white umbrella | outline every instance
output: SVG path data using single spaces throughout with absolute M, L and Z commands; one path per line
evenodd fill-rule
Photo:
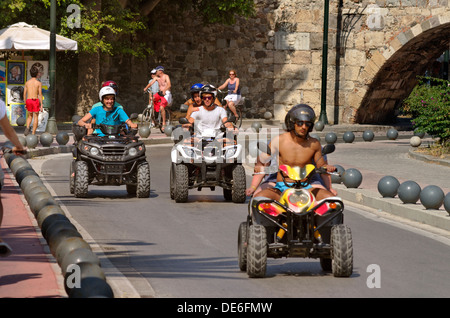
M 34 25 L 30 25 L 23 22 L 19 22 L 0 30 L 0 50 L 50 50 L 50 31 L 44 30 Z M 77 50 L 77 42 L 68 38 L 56 34 L 56 50 Z

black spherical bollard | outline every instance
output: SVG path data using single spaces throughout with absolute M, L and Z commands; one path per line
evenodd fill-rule
M 49 133 L 45 132 L 41 134 L 39 139 L 42 146 L 45 147 L 50 147 L 53 141 L 53 135 Z
M 164 130 L 165 135 L 169 137 L 171 136 L 174 129 L 174 126 L 172 125 L 166 125 L 166 126 Z
M 56 213 L 52 213 L 54 214 L 50 214 L 44 215 L 45 214 L 40 214 L 41 217 L 38 220 L 38 225 L 40 225 L 41 231 L 42 234 L 44 238 L 47 238 L 47 233 L 49 228 L 58 222 L 64 221 L 62 222 L 70 223 L 70 221 L 64 214 Z
M 410 180 L 404 182 L 399 186 L 398 191 L 398 196 L 402 202 L 408 204 L 408 203 L 413 204 L 414 204 L 419 200 L 421 189 L 419 185 L 415 182 Z
M 272 117 L 272 113 L 268 111 L 265 112 L 263 117 L 265 118 L 263 119 L 270 120 Z
M 47 241 L 49 241 L 51 236 L 54 235 L 62 230 L 69 229 L 77 230 L 76 229 L 75 227 L 66 216 L 62 216 L 58 215 L 59 216 L 54 216 L 50 217 L 50 215 L 47 219 L 43 224 L 42 233 L 44 237 Z
M 16 119 L 16 124 L 19 126 L 24 126 L 26 124 L 26 120 L 25 117 L 21 116 Z
M 396 129 L 392 128 L 391 128 L 387 131 L 386 135 L 389 140 L 393 140 L 397 139 L 398 135 L 398 131 Z
M 69 298 L 114 298 L 114 294 L 112 289 L 108 283 L 100 278 L 88 277 L 81 280 L 80 288 L 75 288 L 71 289 L 69 294 Z
M 353 132 L 349 131 L 348 131 L 343 134 L 343 139 L 345 143 L 351 143 L 355 140 L 355 136 Z
M 422 139 L 423 137 L 424 139 L 425 133 L 426 132 L 420 132 L 416 130 L 414 130 L 414 136 L 417 136 Z
M 367 130 L 363 132 L 363 140 L 369 142 L 373 141 L 374 137 L 374 133 L 370 130 Z
M 30 208 L 34 215 L 38 215 L 37 214 L 43 207 L 51 205 L 56 205 L 58 204 L 52 196 L 45 192 L 39 192 L 34 196 L 30 199 L 29 204 Z
M 331 133 L 327 133 L 325 137 L 325 142 L 326 140 L 327 144 L 334 144 L 337 140 L 337 135 L 333 132 L 329 132 Z
M 317 121 L 314 126 L 314 129 L 317 131 L 323 131 L 323 130 L 325 126 L 323 122 L 321 121 Z
M 437 186 L 433 185 L 429 185 L 422 189 L 419 197 L 422 204 L 426 209 L 434 209 L 438 210 L 442 205 L 444 201 L 444 197 L 445 197 L 443 190 Z
M 448 193 L 447 193 L 444 199 L 444 207 L 446 211 L 450 214 L 450 192 Z
M 86 278 L 95 278 L 106 281 L 106 278 L 103 271 L 99 265 L 93 263 L 87 262 L 80 262 L 82 263 L 75 264 L 66 269 L 66 272 L 64 276 L 64 286 L 66 291 L 68 295 L 71 293 L 72 289 L 77 289 L 82 287 L 71 286 L 70 281 L 72 274 L 71 269 L 75 271 L 79 270 L 79 277 L 76 277 L 76 279 L 80 279 L 80 281 Z
M 25 192 L 27 188 L 33 185 L 44 185 L 42 181 L 38 175 L 31 174 L 23 178 L 21 183 L 20 186 L 23 192 Z
M 59 218 L 62 219 L 62 217 L 66 217 L 64 212 L 61 208 L 60 206 L 46 206 L 40 210 L 35 216 L 39 227 L 40 227 L 42 232 L 44 227 L 48 227 L 52 222 L 52 220 L 55 220 Z M 49 217 L 52 217 L 47 221 L 47 225 L 43 225 Z M 59 216 L 54 216 L 54 215 L 58 215 Z
M 251 128 L 254 131 L 258 133 L 259 133 L 262 127 L 262 124 L 258 122 L 254 122 L 256 123 L 252 123 Z
M 68 142 L 70 138 L 67 132 L 59 132 L 56 136 L 56 140 L 59 145 L 66 145 Z
M 55 252 L 55 257 L 60 267 L 62 263 L 66 255 L 67 255 L 71 252 L 78 249 L 84 249 L 91 250 L 90 246 L 89 245 L 83 238 L 77 237 L 71 237 L 64 239 L 58 246 Z
M 145 138 L 149 137 L 151 133 L 151 129 L 147 126 L 141 126 L 138 131 L 139 135 L 143 138 Z
M 390 197 L 392 198 L 396 196 L 398 191 L 398 188 L 400 185 L 399 181 L 394 177 L 392 176 L 385 176 L 379 180 L 378 185 L 377 187 L 380 194 L 384 197 Z
M 361 185 L 362 181 L 362 175 L 359 170 L 358 170 L 354 168 L 351 168 L 346 170 L 343 176 L 342 181 L 347 188 L 357 188 Z
M 332 174 L 330 175 L 331 177 L 331 182 L 336 184 L 340 184 L 342 182 L 342 178 L 345 172 L 345 170 L 342 166 L 338 165 L 334 165 L 336 168 L 336 172 L 340 174 L 340 176 Z
M 70 251 L 63 256 L 60 262 L 61 269 L 63 276 L 67 273 L 70 265 L 76 265 L 82 263 L 92 263 L 100 266 L 100 261 L 97 255 L 92 251 L 90 247 L 80 247 Z
M 24 136 L 18 136 L 18 138 L 21 144 L 25 147 L 27 146 L 26 139 Z
M 57 249 L 60 243 L 61 244 L 66 238 L 73 237 L 82 237 L 80 233 L 75 229 L 77 228 L 71 228 L 70 225 L 62 225 L 59 231 L 50 231 L 53 229 L 49 228 L 48 233 L 48 239 L 47 241 L 50 248 L 51 255 L 55 255 Z
M 38 145 L 38 137 L 35 135 L 31 134 L 24 137 L 26 138 L 27 146 L 28 148 L 33 149 Z

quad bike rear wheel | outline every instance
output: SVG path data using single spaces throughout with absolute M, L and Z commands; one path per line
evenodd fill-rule
M 237 165 L 233 168 L 232 172 L 233 182 L 231 193 L 231 198 L 234 203 L 244 203 L 246 200 L 246 177 L 245 168 L 241 165 Z
M 248 241 L 247 243 L 248 231 L 248 226 L 247 222 L 242 222 L 239 227 L 238 234 L 238 259 L 239 267 L 241 271 L 246 271 L 247 269 L 247 249 Z

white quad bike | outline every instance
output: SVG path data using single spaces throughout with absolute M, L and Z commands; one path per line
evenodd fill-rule
M 183 202 L 187 202 L 189 189 L 196 189 L 200 191 L 204 188 L 209 188 L 214 191 L 216 186 L 222 187 L 225 200 L 243 204 L 246 200 L 246 177 L 245 170 L 241 161 L 242 145 L 237 144 L 235 134 L 230 139 L 228 135 L 224 136 L 225 128 L 223 124 L 220 130 L 206 130 L 201 132 L 201 136 L 193 135 L 192 129 L 177 142 L 172 149 L 171 154 L 170 185 L 170 197 L 178 203 Z M 182 124 L 188 124 L 187 118 L 182 118 L 178 121 Z M 233 122 L 231 118 L 228 122 Z

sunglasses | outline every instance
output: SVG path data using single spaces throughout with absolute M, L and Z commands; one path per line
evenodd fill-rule
M 228 74 L 231 76 L 232 76 L 236 75 L 233 73 Z
M 313 123 L 312 122 L 304 121 L 297 121 L 294 123 L 300 127 L 303 127 L 301 126 L 306 125 L 307 128 L 309 128 L 313 126 Z
M 204 100 L 212 100 L 213 97 L 211 96 L 206 96 L 201 98 Z

